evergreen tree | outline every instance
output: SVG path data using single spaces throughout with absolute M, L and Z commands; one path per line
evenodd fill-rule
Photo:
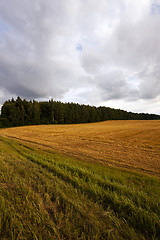
M 129 112 L 118 109 L 114 109 L 106 107 L 92 107 L 88 105 L 83 105 L 72 103 L 64 103 L 57 101 L 53 101 L 52 98 L 49 102 L 43 101 L 45 102 L 29 101 L 23 100 L 18 96 L 16 100 L 12 99 L 5 102 L 2 107 L 1 110 L 0 123 L 0 127 L 8 127 L 28 125 L 39 124 L 68 123 L 66 124 L 81 123 L 85 123 L 102 121 L 111 120 L 125 120 L 130 119 L 134 120 L 139 119 L 139 120 L 160 119 L 159 115 L 152 114 L 136 113 Z

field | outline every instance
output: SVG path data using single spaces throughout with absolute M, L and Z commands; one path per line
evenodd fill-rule
M 32 126 L 13 128 L 0 130 L 0 135 L 22 140 L 47 149 L 51 149 L 56 151 L 79 159 L 93 161 L 109 166 L 113 166 L 125 168 L 146 173 L 152 175 L 160 176 L 160 121 L 109 121 L 99 123 L 87 124 L 65 125 L 56 125 Z
M 111 121 L 101 123 L 74 125 L 63 125 L 33 126 L 4 129 L 0 129 L 0 239 L 5 240 L 32 239 L 39 240 L 46 239 L 50 240 L 55 239 L 61 240 L 76 239 L 96 240 L 103 239 L 158 240 L 160 235 L 160 121 Z

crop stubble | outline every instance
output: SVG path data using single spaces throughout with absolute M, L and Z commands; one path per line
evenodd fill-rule
M 89 160 L 99 162 L 106 165 L 130 169 L 146 173 L 152 175 L 160 176 L 160 121 L 136 121 L 127 120 L 123 121 L 109 121 L 98 123 L 85 124 L 67 125 L 52 125 L 30 126 L 20 127 L 0 130 L 0 135 L 26 141 L 31 144 L 38 145 L 44 148 L 52 149 L 57 152 L 61 153 L 84 160 Z

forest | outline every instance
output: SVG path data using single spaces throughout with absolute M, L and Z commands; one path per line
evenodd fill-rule
M 106 107 L 101 107 L 103 106 L 98 107 L 86 105 L 81 105 L 77 103 L 63 103 L 59 101 L 55 101 L 52 99 L 48 101 L 44 101 L 38 102 L 34 100 L 30 101 L 17 97 L 16 101 L 13 99 L 5 101 L 1 109 L 0 122 L 0 128 L 8 127 L 12 127 L 30 125 L 53 124 L 67 124 L 86 123 L 97 122 L 109 120 L 153 120 L 160 119 L 160 115 L 144 113 L 138 113 L 128 112 L 123 110 Z

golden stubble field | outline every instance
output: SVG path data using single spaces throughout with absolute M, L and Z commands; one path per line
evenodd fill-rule
M 98 123 L 85 124 L 67 125 L 53 125 L 29 126 L 6 129 L 0 129 L 0 135 L 3 136 L 20 140 L 36 145 L 43 148 L 51 149 L 59 153 L 61 153 L 84 160 L 89 160 L 98 162 L 106 165 L 119 167 L 146 173 L 146 174 L 160 176 L 160 121 L 123 121 L 109 121 Z

